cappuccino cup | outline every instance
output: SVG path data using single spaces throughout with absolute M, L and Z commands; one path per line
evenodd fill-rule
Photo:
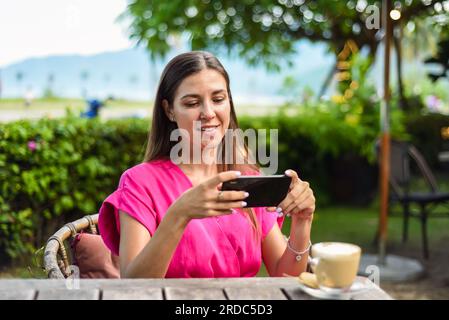
M 319 287 L 324 290 L 346 290 L 350 288 L 356 277 L 359 266 L 361 253 L 361 248 L 358 246 L 353 244 L 338 242 L 323 242 L 312 245 L 312 252 L 311 267 L 316 276 Z

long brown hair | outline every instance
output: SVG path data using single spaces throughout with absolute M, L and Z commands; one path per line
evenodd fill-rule
M 172 108 L 176 90 L 185 78 L 206 69 L 212 69 L 220 73 L 226 81 L 227 91 L 230 103 L 230 121 L 228 129 L 235 130 L 239 128 L 231 93 L 230 88 L 230 82 L 228 74 L 220 62 L 213 54 L 203 51 L 192 51 L 176 56 L 170 61 L 162 72 L 155 99 L 151 126 L 148 137 L 147 146 L 144 158 L 144 162 L 169 158 L 171 149 L 178 142 L 174 141 L 170 141 L 170 133 L 178 127 L 175 122 L 170 121 L 165 112 L 161 102 L 166 99 L 170 107 Z M 251 170 L 259 171 L 257 164 L 250 164 L 248 160 L 250 154 L 246 144 L 243 140 L 243 145 L 236 143 L 237 137 L 233 136 L 232 152 L 233 160 L 235 160 L 238 153 L 245 159 L 244 164 L 236 164 L 236 160 L 229 164 L 225 160 L 226 155 L 224 151 L 221 154 L 222 160 L 217 166 L 217 171 L 220 172 L 231 170 L 239 170 L 243 172 Z M 260 237 L 260 227 L 253 209 L 248 208 L 243 210 L 247 215 L 257 235 Z M 226 140 L 224 137 L 219 146 L 222 150 L 226 150 Z

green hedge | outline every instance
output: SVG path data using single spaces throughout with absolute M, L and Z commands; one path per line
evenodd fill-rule
M 20 121 L 0 125 L 0 263 L 10 259 L 19 261 L 44 244 L 49 235 L 65 223 L 86 214 L 96 213 L 104 198 L 114 190 L 123 171 L 140 162 L 143 157 L 149 122 L 144 119 L 128 119 L 103 122 L 96 120 L 82 119 L 70 116 L 59 119 L 42 119 L 38 121 Z M 319 107 L 314 109 L 308 108 L 284 108 L 277 115 L 258 117 L 239 117 L 241 128 L 275 128 L 279 129 L 279 173 L 288 168 L 296 169 L 303 179 L 309 180 L 317 196 L 318 204 L 323 205 L 339 200 L 359 199 L 361 203 L 369 201 L 377 190 L 376 185 L 377 170 L 374 164 L 373 143 L 378 133 L 378 120 L 374 117 L 355 118 L 341 113 L 336 114 Z M 400 122 L 393 127 L 396 136 L 405 136 Z
M 138 162 L 143 156 L 142 142 L 146 141 L 148 125 L 147 121 L 126 120 L 103 123 L 96 120 L 79 119 L 73 116 L 61 119 L 44 119 L 37 121 L 22 121 L 0 125 L 0 179 L 1 183 L 0 200 L 0 258 L 21 258 L 44 244 L 47 237 L 65 223 L 84 214 L 97 212 L 99 203 L 115 188 L 120 172 Z

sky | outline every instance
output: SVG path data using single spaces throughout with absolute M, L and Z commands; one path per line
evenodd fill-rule
M 121 50 L 132 46 L 126 34 L 126 25 L 115 21 L 118 15 L 126 9 L 127 0 L 0 0 L 0 67 L 32 57 L 38 57 L 63 54 L 93 54 L 108 51 Z

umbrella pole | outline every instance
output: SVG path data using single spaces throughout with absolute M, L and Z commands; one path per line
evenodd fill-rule
M 389 117 L 390 99 L 390 90 L 389 86 L 390 78 L 390 54 L 392 31 L 392 20 L 388 17 L 391 9 L 391 0 L 383 0 L 383 23 L 385 32 L 384 41 L 384 81 L 383 100 L 381 104 L 380 124 L 381 130 L 381 152 L 380 175 L 380 206 L 379 229 L 379 264 L 385 264 L 386 250 L 387 235 L 389 188 L 390 162 L 390 121 Z

